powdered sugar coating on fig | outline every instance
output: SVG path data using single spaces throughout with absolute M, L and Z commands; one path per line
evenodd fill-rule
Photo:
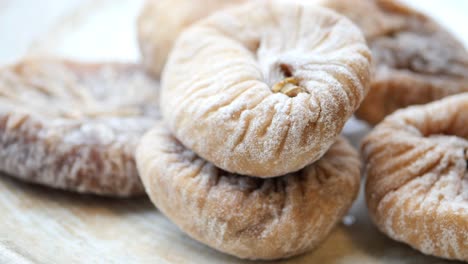
M 358 154 L 343 138 L 339 138 L 321 159 L 300 171 L 278 177 L 267 179 L 231 174 L 216 167 L 182 145 L 163 125 L 159 124 L 144 136 L 137 149 L 136 160 L 146 191 L 156 206 L 170 219 L 191 237 L 221 251 L 241 258 L 256 259 L 277 259 L 293 256 L 315 248 L 341 219 L 350 207 L 358 193 L 360 181 L 360 162 Z
M 272 1 L 255 1 L 237 7 L 223 10 L 197 23 L 182 33 L 171 53 L 162 78 L 161 107 L 164 119 L 175 136 L 186 146 L 205 159 L 230 172 L 261 177 L 272 177 L 298 170 L 320 158 L 337 138 L 344 124 L 356 109 L 367 92 L 370 62 L 370 54 L 360 30 L 344 17 L 333 12 L 304 2 Z
M 385 119 L 365 138 L 362 149 L 365 156 L 367 177 L 366 194 L 369 210 L 374 221 L 382 232 L 394 239 L 408 244 L 426 254 L 452 259 L 468 261 L 468 109 L 468 92 L 446 98 L 426 105 L 410 107 L 396 112 Z
M 81 192 L 115 196 L 126 196 L 144 193 L 136 168 L 134 158 L 134 150 L 141 135 L 159 119 L 158 100 L 158 83 L 147 76 L 138 65 L 116 64 L 86 64 L 54 59 L 42 59 L 38 58 L 24 61 L 12 66 L 3 67 L 0 71 L 0 149 L 0 170 L 20 179 L 53 187 Z

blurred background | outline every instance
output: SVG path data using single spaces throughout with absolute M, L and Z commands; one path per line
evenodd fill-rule
M 84 60 L 117 60 L 134 61 L 138 60 L 139 54 L 136 40 L 135 21 L 145 0 L 43 0 L 39 1 L 31 0 L 0 0 L 0 65 L 14 62 L 27 54 L 57 54 L 62 56 Z M 427 13 L 445 26 L 468 46 L 468 20 L 467 16 L 468 8 L 468 0 L 401 0 Z

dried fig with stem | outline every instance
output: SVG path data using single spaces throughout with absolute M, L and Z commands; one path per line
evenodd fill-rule
M 384 119 L 364 140 L 362 148 L 365 157 L 367 178 L 366 189 L 367 204 L 373 220 L 381 231 L 396 240 L 404 242 L 426 254 L 452 259 L 468 261 L 468 92 L 446 98 L 426 105 L 414 106 L 398 111 Z
M 141 135 L 159 119 L 158 98 L 158 83 L 145 74 L 139 66 L 126 64 L 87 64 L 50 58 L 36 58 L 26 60 L 15 65 L 0 68 L 0 170 L 22 180 L 73 191 L 115 196 L 126 196 L 143 194 L 144 190 L 138 175 L 134 159 L 134 150 Z
M 172 51 L 162 77 L 161 106 L 163 116 L 170 129 L 183 144 L 205 159 L 230 172 L 261 177 L 273 177 L 299 170 L 320 158 L 334 142 L 348 119 L 356 109 L 366 94 L 369 77 L 370 54 L 360 30 L 346 18 L 333 12 L 305 2 L 269 1 L 255 1 L 243 5 L 220 11 L 200 21 L 182 33 Z

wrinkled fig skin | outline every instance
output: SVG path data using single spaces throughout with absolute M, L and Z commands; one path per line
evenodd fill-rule
M 384 119 L 364 140 L 362 150 L 365 157 L 367 179 L 366 196 L 368 207 L 373 220 L 381 231 L 394 239 L 408 244 L 424 253 L 445 258 L 468 261 L 468 115 L 468 93 L 456 95 L 425 105 L 409 107 L 398 111 Z
M 37 58 L 28 60 L 0 69 L 0 171 L 22 180 L 65 190 L 109 196 L 121 196 L 144 195 L 144 189 L 139 178 L 134 159 L 134 152 L 141 135 L 159 119 L 158 100 L 158 84 L 145 74 L 143 69 L 135 65 L 113 64 L 84 64 L 48 58 Z
M 356 114 L 360 118 L 374 125 L 381 121 L 385 116 L 400 108 L 412 105 L 427 103 L 457 93 L 468 92 L 468 53 L 465 47 L 446 30 L 430 18 L 394 0 L 362 0 L 358 1 L 340 0 L 324 0 L 325 5 L 348 17 L 362 29 L 373 55 L 373 70 L 371 86 L 369 93 Z
M 321 157 L 336 139 L 345 123 L 357 108 L 366 94 L 370 71 L 370 52 L 359 29 L 344 17 L 316 5 L 286 1 L 254 1 L 234 8 L 226 9 L 200 21 L 182 33 L 171 53 L 162 78 L 161 107 L 164 119 L 172 132 L 183 144 L 208 161 L 229 172 L 260 177 L 273 177 L 299 170 Z
M 190 0 L 147 0 L 138 19 L 138 38 L 143 64 L 148 71 L 155 77 L 159 77 L 172 47 L 179 34 L 187 27 L 200 19 L 205 17 L 217 10 L 247 1 L 245 0 L 198 0 L 194 1 Z
M 357 152 L 341 137 L 320 160 L 298 172 L 275 178 L 267 179 L 236 175 L 224 171 L 207 162 L 185 147 L 171 135 L 161 123 L 145 135 L 137 148 L 136 161 L 146 190 L 155 205 L 171 220 L 191 237 L 218 250 L 241 258 L 254 259 L 277 259 L 293 256 L 315 248 L 330 232 L 351 206 L 358 192 L 360 179 L 360 162 Z

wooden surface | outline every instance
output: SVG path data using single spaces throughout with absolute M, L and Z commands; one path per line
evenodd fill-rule
M 23 183 L 5 176 L 0 178 L 0 209 L 2 213 L 0 229 L 0 263 L 245 263 L 245 262 L 215 251 L 191 239 L 182 233 L 151 204 L 147 198 L 124 200 L 78 195 Z M 376 231 L 367 216 L 360 200 L 346 220 L 353 223 L 348 225 L 340 224 L 327 240 L 316 251 L 282 262 L 284 263 L 445 263 L 444 261 L 424 256 L 404 245 L 391 241 Z
M 247 262 L 217 252 L 189 238 L 181 232 L 152 205 L 146 197 L 127 200 L 104 198 L 74 194 L 23 183 L 0 174 L 0 263 L 243 263 Z M 121 0 L 46 0 L 42 1 L 24 0 L 0 0 L 0 33 L 1 37 L 0 64 L 10 63 L 28 54 L 54 54 L 82 60 L 114 60 L 137 61 L 138 53 L 135 38 L 134 20 L 143 1 Z M 368 218 L 362 194 L 348 215 L 323 244 L 313 252 L 281 262 L 286 263 L 453 263 L 423 255 L 405 245 L 392 241 L 377 231 Z M 439 11 L 438 16 L 447 17 L 444 23 L 452 26 L 453 32 L 461 32 L 467 28 L 457 27 L 456 18 L 464 16 L 462 8 L 440 8 L 440 2 L 467 5 L 466 1 L 421 1 L 427 11 Z M 366 131 L 366 127 L 352 120 L 347 126 L 345 134 L 357 145 L 360 138 Z

